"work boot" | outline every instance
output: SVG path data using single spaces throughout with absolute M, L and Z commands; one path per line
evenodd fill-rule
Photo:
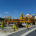
M 29 31 L 29 28 L 28 29 Z
M 18 29 L 15 30 L 18 31 Z

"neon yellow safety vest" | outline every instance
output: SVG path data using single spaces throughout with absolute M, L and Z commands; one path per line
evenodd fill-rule
M 2 21 L 1 27 L 5 27 L 4 26 Z
M 16 25 L 13 25 L 13 30 L 15 28 L 16 29 L 17 28 Z

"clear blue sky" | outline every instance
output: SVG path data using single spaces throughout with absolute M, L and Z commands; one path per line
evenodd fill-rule
M 24 15 L 27 14 L 35 14 L 36 12 L 36 0 L 0 0 L 0 17 L 2 17 L 2 18 L 6 16 L 12 16 L 12 18 L 15 18 L 13 19 L 18 18 L 19 18 L 21 11 Z

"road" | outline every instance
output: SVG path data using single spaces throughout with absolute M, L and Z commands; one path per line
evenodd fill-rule
M 36 36 L 36 30 L 34 30 L 34 31 L 30 33 L 27 35 L 25 36 Z
M 29 30 L 28 29 L 23 29 L 17 32 L 17 31 L 6 36 L 21 36 L 21 35 L 24 36 L 23 34 L 25 34 L 27 32 L 33 29 L 36 27 L 36 25 L 32 27 L 29 28 Z M 33 36 L 33 34 L 36 35 L 35 33 L 36 33 L 36 30 L 33 31 L 33 32 L 25 36 L 29 36 L 32 35 Z M 33 33 L 34 32 L 34 33 Z

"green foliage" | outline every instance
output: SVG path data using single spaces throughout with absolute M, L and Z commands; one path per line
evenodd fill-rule
M 4 20 L 5 19 L 0 17 L 0 21 Z

